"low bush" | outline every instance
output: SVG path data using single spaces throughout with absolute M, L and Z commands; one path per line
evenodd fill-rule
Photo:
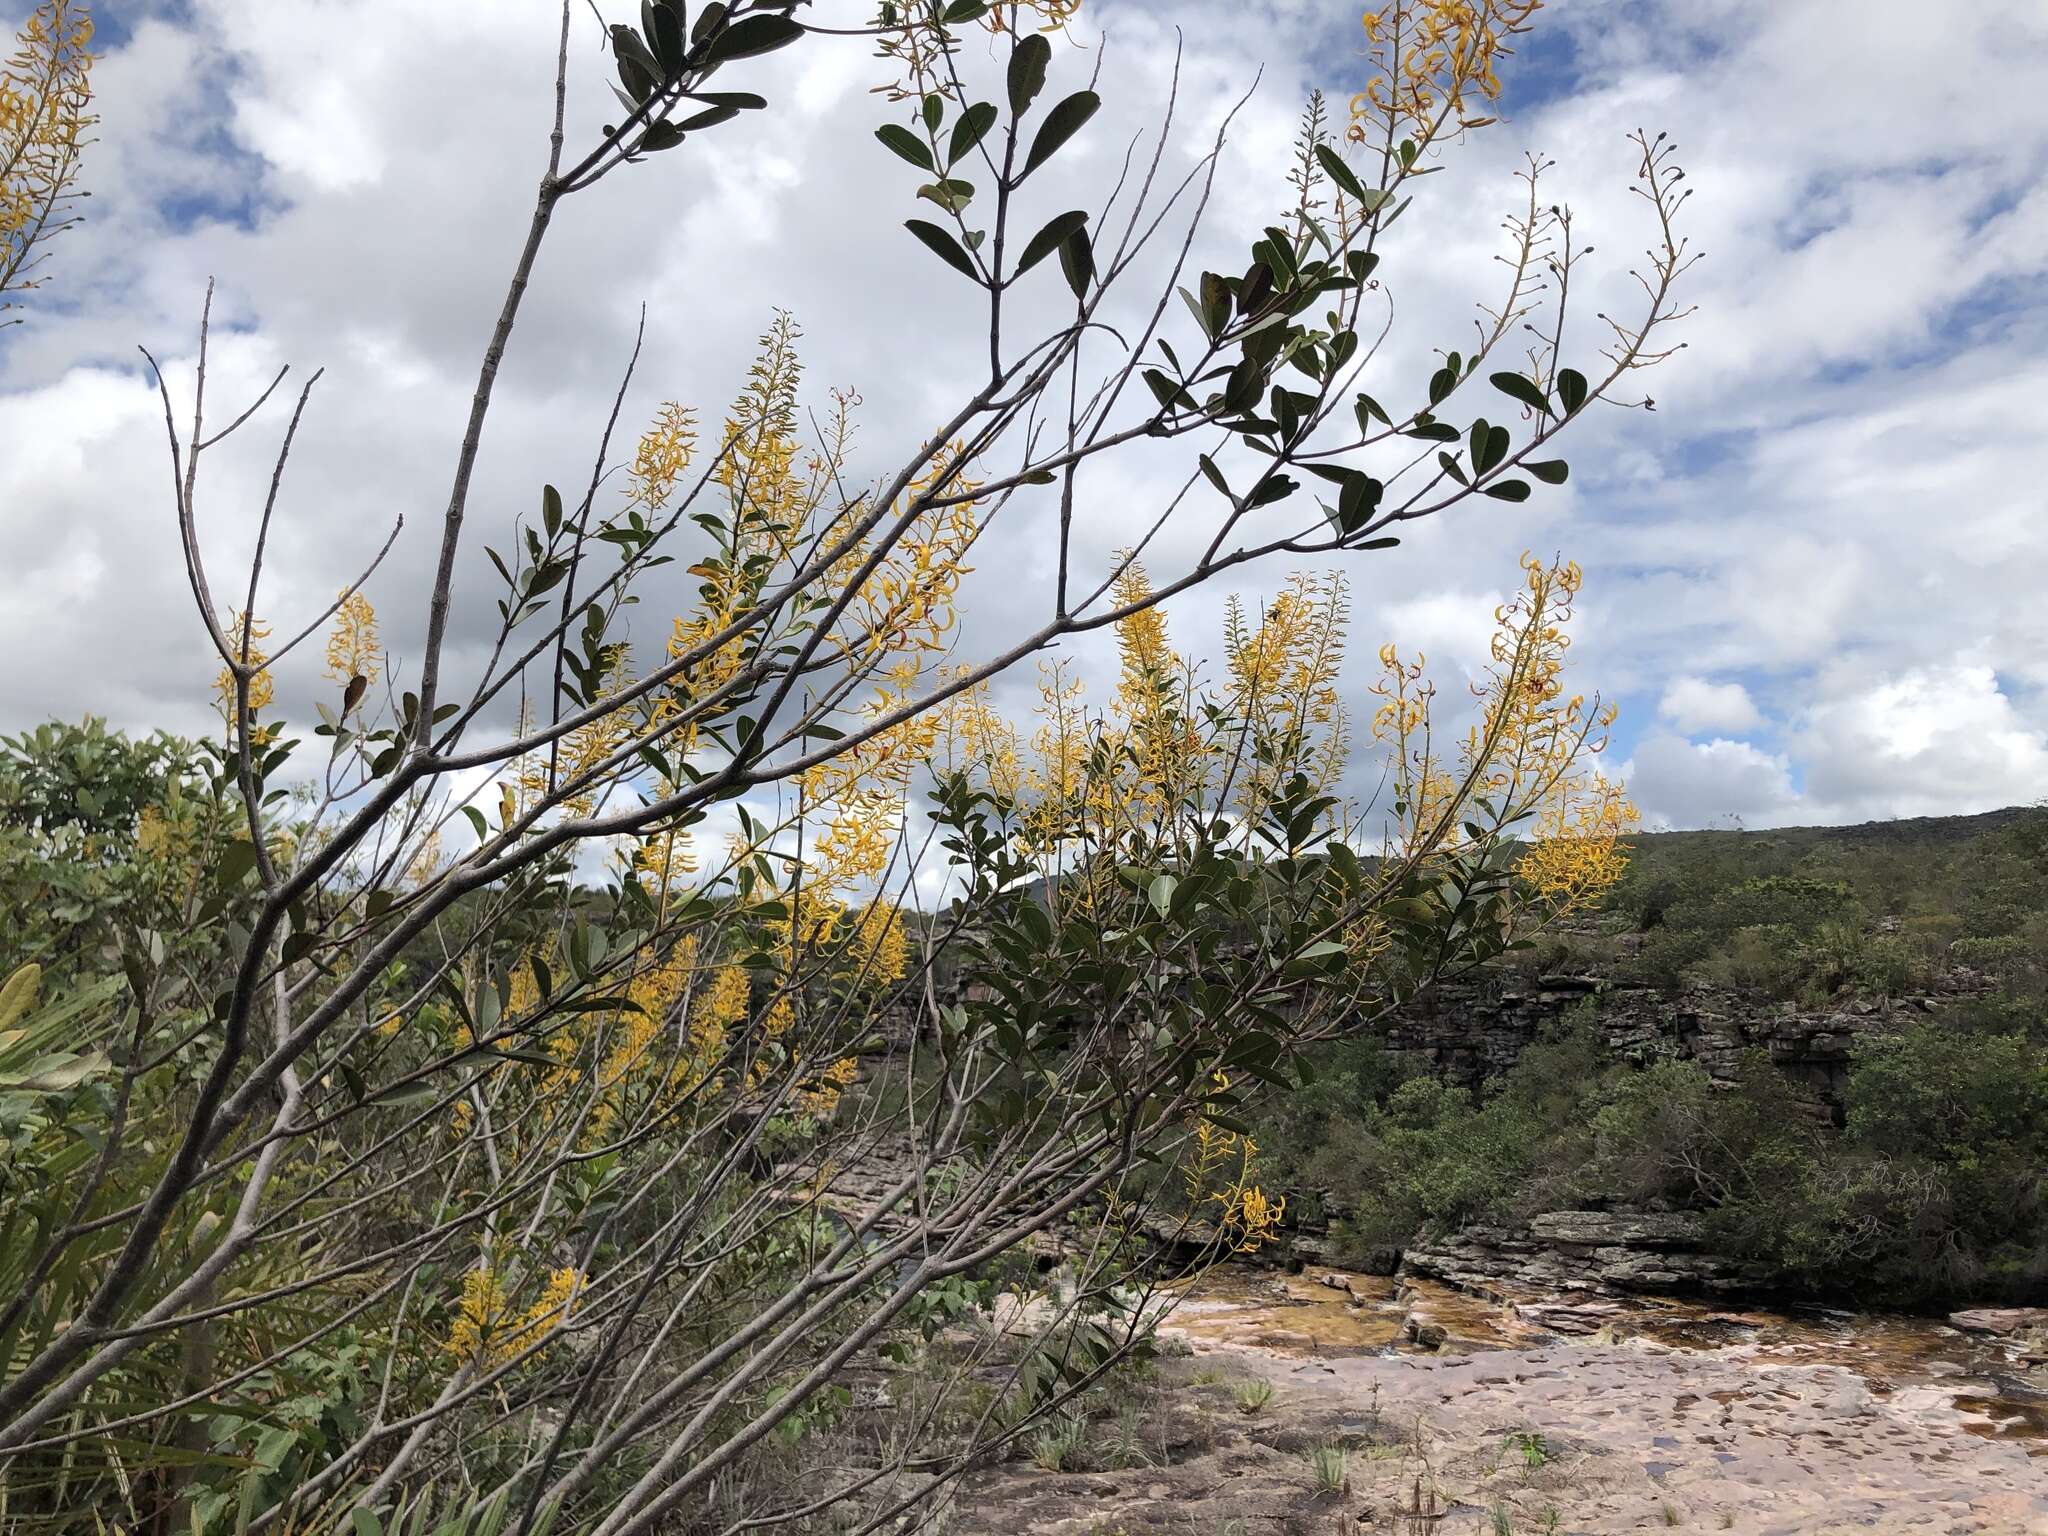
M 1990 1034 L 1931 1018 L 1865 1044 L 1848 1077 L 1846 1130 L 1756 1051 L 1722 1082 L 1694 1062 L 1668 1059 L 1640 1066 L 1605 1057 L 1598 1030 L 1583 1022 L 1538 1042 L 1479 1094 L 1422 1075 L 1368 1091 L 1354 1072 L 1324 1077 L 1310 1092 L 1276 1099 L 1262 1128 L 1277 1182 L 1319 1185 L 1345 1218 L 1332 1225 L 1341 1257 L 1362 1262 L 1373 1248 L 1397 1247 L 1477 1221 L 1517 1221 L 1544 1210 L 1613 1205 L 1698 1211 L 1717 1249 L 1770 1266 L 1785 1288 L 1870 1302 L 1928 1304 L 1971 1296 L 2026 1297 L 2048 1277 L 2048 1045 L 2023 1033 Z

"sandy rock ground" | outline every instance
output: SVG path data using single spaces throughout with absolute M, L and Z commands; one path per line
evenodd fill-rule
M 1887 1532 L 2048 1536 L 2048 1399 L 2037 1413 L 2015 1406 L 2011 1384 L 1995 1389 L 1936 1359 L 1901 1372 L 1877 1357 L 1821 1364 L 1750 1346 L 1672 1348 L 1640 1336 L 1608 1341 L 1612 1331 L 1525 1347 L 1459 1336 L 1461 1315 L 1453 1302 L 1422 1325 L 1450 1331 L 1439 1354 L 1386 1354 L 1387 1308 L 1338 1297 L 1335 1308 L 1314 1306 L 1296 1284 L 1297 1305 L 1279 1319 L 1195 1305 L 1161 1331 L 1190 1352 L 1164 1362 L 1146 1403 L 1137 1452 L 1112 1471 L 1052 1472 L 1019 1461 L 979 1473 L 963 1487 L 951 1530 L 993 1536 L 1092 1536 L 1437 1533 L 1731 1531 L 1756 1535 Z M 1244 1412 L 1242 1382 L 1271 1382 L 1271 1401 Z

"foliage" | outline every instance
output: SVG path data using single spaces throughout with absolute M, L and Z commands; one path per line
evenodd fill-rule
M 1426 1075 L 1345 1095 L 1356 1108 L 1308 1106 L 1305 1128 L 1287 1099 L 1266 1111 L 1267 1158 L 1273 1176 L 1319 1187 L 1346 1218 L 1338 1233 L 1359 1255 L 1475 1220 L 1516 1220 L 1546 1210 L 1614 1204 L 1699 1211 L 1714 1247 L 1762 1263 L 1787 1289 L 1898 1305 L 1998 1294 L 2024 1299 L 2048 1269 L 2048 1050 L 2019 1036 L 1988 1036 L 1929 1019 L 1867 1042 L 1852 1065 L 1846 1092 L 1848 1125 L 1840 1134 L 1761 1052 L 1745 1057 L 1731 1083 L 1716 1083 L 1698 1063 L 1665 1058 L 1641 1066 L 1611 1057 L 1590 1021 L 1536 1044 L 1480 1097 Z
M 1583 255 L 1530 169 L 1499 298 L 1469 354 L 1450 352 L 1395 410 L 1362 389 L 1386 292 L 1374 277 L 1410 193 L 1497 88 L 1496 66 L 1533 6 L 1396 5 L 1374 22 L 1387 82 L 1353 112 L 1363 171 L 1308 116 L 1280 215 L 1226 272 L 1187 273 L 1187 315 L 1127 289 L 1163 219 L 1204 217 L 1216 147 L 1181 191 L 1154 193 L 1167 131 L 1108 219 L 1068 208 L 1049 166 L 1100 105 L 1094 88 L 1047 92 L 1070 5 L 884 4 L 867 35 L 898 73 L 879 143 L 921 173 L 907 232 L 986 308 L 988 340 L 914 449 L 863 472 L 853 451 L 857 395 L 807 398 L 794 318 L 776 314 L 717 433 L 670 400 L 616 467 L 608 427 L 587 490 L 541 486 L 532 516 L 496 533 L 482 647 L 450 645 L 476 526 L 468 496 L 496 378 L 546 236 L 580 192 L 768 106 L 714 77 L 773 49 L 847 46 L 776 0 L 699 8 L 654 0 L 605 33 L 625 109 L 578 157 L 558 116 L 527 239 L 482 358 L 423 611 L 384 625 L 361 577 L 311 615 L 265 606 L 261 554 L 224 608 L 205 564 L 202 470 L 258 413 L 204 431 L 205 321 L 189 431 L 172 426 L 174 512 L 198 615 L 218 659 L 219 736 L 194 747 L 56 727 L 7 749 L 13 901 L 68 855 L 105 884 L 84 908 L 23 926 L 9 1072 L 0 1445 L 16 1522 L 252 1530 L 446 1526 L 639 1534 L 741 1499 L 766 1464 L 842 1432 L 851 1370 L 950 1361 L 926 1408 L 967 1428 L 931 1454 L 909 1439 L 866 1461 L 808 1461 L 744 1517 L 777 1524 L 842 1504 L 879 1526 L 979 1456 L 1024 1445 L 1143 1344 L 1160 1234 L 1201 1263 L 1268 1242 L 1286 1211 L 1241 1117 L 1256 1085 L 1294 1086 L 1311 1047 L 1361 1032 L 1439 975 L 1487 962 L 1612 885 L 1631 812 L 1591 765 L 1609 718 L 1561 677 L 1578 568 L 1529 559 L 1459 746 L 1441 748 L 1422 668 L 1389 649 L 1372 733 L 1389 756 L 1385 807 L 1342 803 L 1344 583 L 1328 571 L 1297 576 L 1256 618 L 1235 609 L 1213 683 L 1172 649 L 1163 602 L 1264 556 L 1359 557 L 1475 494 L 1516 503 L 1566 476 L 1550 440 L 1649 363 L 1689 255 L 1671 223 L 1685 195 L 1663 142 L 1641 138 L 1638 183 L 1658 223 L 1638 318 L 1568 357 L 1567 279 Z M 1049 556 L 1042 614 L 967 653 L 956 619 L 977 546 L 995 521 L 1033 517 Z M 1072 674 L 1048 665 L 1035 732 L 996 714 L 989 684 L 1016 663 L 1098 630 L 1120 645 L 1115 696 L 1091 713 Z M 1171 451 L 1200 435 L 1158 518 L 1106 500 L 1095 466 L 1139 438 Z M 695 586 L 648 647 L 630 622 L 672 561 Z M 1013 294 L 1057 254 L 1066 292 L 1034 327 Z M 283 502 L 291 427 L 252 519 L 260 551 Z M 925 860 L 950 882 L 941 910 L 906 907 Z M 1114 556 L 1075 536 L 1076 515 L 1128 531 Z M 1501 341 L 1535 333 L 1524 370 L 1483 370 Z M 1395 1126 L 1422 1135 L 1458 1115 L 1403 1105 Z M 383 629 L 423 636 L 416 666 L 384 655 Z M 1062 1256 L 1056 1282 L 1014 1259 L 1033 1243 Z M 998 1309 L 1028 1336 L 969 1326 Z M 318 688 L 303 732 L 284 709 Z M 1330 499 L 1292 510 L 1308 478 Z

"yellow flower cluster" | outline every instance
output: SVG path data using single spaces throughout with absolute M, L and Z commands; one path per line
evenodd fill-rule
M 1435 690 L 1424 678 L 1421 657 L 1409 663 L 1391 646 L 1384 648 L 1373 732 L 1392 757 L 1399 843 L 1405 851 L 1458 844 L 1463 835 L 1447 817 L 1466 784 L 1491 802 L 1495 826 L 1531 823 L 1516 871 L 1552 918 L 1597 900 L 1619 879 L 1626 859 L 1623 840 L 1637 826 L 1637 813 L 1622 791 L 1588 761 L 1602 750 L 1615 713 L 1611 707 L 1590 711 L 1585 696 L 1566 693 L 1563 678 L 1576 599 L 1584 581 L 1576 563 L 1523 556 L 1523 586 L 1513 601 L 1497 608 L 1487 674 L 1475 690 L 1481 701 L 1481 721 L 1469 730 L 1456 757 L 1438 751 L 1430 721 Z
M 540 1298 L 523 1313 L 514 1313 L 497 1270 L 487 1262 L 466 1272 L 445 1348 L 461 1361 L 476 1361 L 487 1368 L 510 1360 L 561 1327 L 573 1314 L 576 1299 L 586 1284 L 586 1277 L 573 1267 L 552 1270 Z
M 365 689 L 380 676 L 382 653 L 374 608 L 359 590 L 346 595 L 336 612 L 326 645 L 326 677 L 346 687 L 356 677 L 363 678 Z
M 267 655 L 259 643 L 271 634 L 268 624 L 237 612 L 226 633 L 230 650 L 238 659 L 243 655 L 245 643 L 248 663 L 258 668 L 248 682 L 248 707 L 252 716 L 267 708 L 274 700 L 274 680 L 266 664 Z M 217 706 L 223 718 L 233 728 L 236 710 L 236 691 L 234 671 L 224 665 L 216 676 L 215 687 Z
M 1223 1129 L 1203 1113 L 1190 1117 L 1190 1144 L 1182 1166 L 1183 1187 L 1191 1213 L 1216 1205 L 1216 1225 L 1231 1253 L 1250 1254 L 1276 1238 L 1285 1215 L 1286 1197 L 1269 1197 L 1253 1179 L 1258 1147 L 1252 1137 Z M 1213 1076 L 1213 1086 L 1220 1092 L 1229 1090 L 1230 1079 L 1220 1071 Z
M 1365 90 L 1351 99 L 1349 137 L 1353 142 L 1406 137 L 1423 146 L 1447 127 L 1453 132 L 1491 121 L 1485 110 L 1502 92 L 1497 67 L 1512 51 L 1508 40 L 1525 30 L 1544 0 L 1391 0 L 1384 8 L 1364 14 L 1364 28 L 1374 73 Z
M 1284 779 L 1300 772 L 1319 792 L 1335 785 L 1347 763 L 1349 724 L 1338 688 L 1349 608 L 1347 589 L 1341 573 L 1296 573 L 1268 607 L 1257 630 L 1248 629 L 1236 596 L 1230 598 L 1226 624 L 1226 652 L 1233 712 L 1250 727 L 1257 750 L 1244 773 L 1239 794 L 1240 807 L 1249 817 L 1260 814 Z
M 19 32 L 15 52 L 0 64 L 0 311 L 7 309 L 6 294 L 38 286 L 31 274 L 42 258 L 40 248 L 71 220 L 67 215 L 86 134 L 96 120 L 89 113 L 92 24 L 85 6 L 77 0 L 42 0 Z
M 666 505 L 678 480 L 692 461 L 697 435 L 695 412 L 671 400 L 662 405 L 649 429 L 640 437 L 628 474 L 628 503 L 651 511 Z
M 857 1076 L 857 1063 L 850 1058 L 841 1058 L 805 1082 L 795 1094 L 792 1103 L 797 1117 L 821 1122 L 830 1119 L 836 1110 L 845 1088 L 851 1085 Z

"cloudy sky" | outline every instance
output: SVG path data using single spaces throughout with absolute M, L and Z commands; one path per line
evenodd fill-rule
M 1685 351 L 1643 381 L 1656 411 L 1602 410 L 1565 443 L 1573 479 L 1525 504 L 1463 507 L 1351 566 L 1358 679 L 1382 639 L 1424 650 L 1446 681 L 1474 669 L 1521 550 L 1562 551 L 1586 567 L 1577 676 L 1623 709 L 1610 755 L 1653 825 L 1788 824 L 1972 811 L 2048 795 L 2048 115 L 2048 13 L 2035 1 L 1553 0 L 1509 74 L 1501 122 L 1450 153 L 1385 249 L 1395 327 L 1369 388 L 1410 399 L 1434 348 L 1467 345 L 1474 303 L 1497 291 L 1500 230 L 1526 152 L 1556 160 L 1546 195 L 1568 200 L 1594 252 L 1593 295 L 1619 304 L 1650 227 L 1628 190 L 1630 129 L 1670 132 L 1694 186 Z M 178 565 L 160 403 L 134 349 L 146 344 L 188 388 L 200 296 L 217 279 L 214 410 L 235 411 L 281 363 L 325 369 L 296 448 L 263 607 L 282 631 L 329 600 L 403 513 L 407 527 L 373 589 L 395 651 L 407 648 L 475 370 L 544 162 L 555 18 L 543 0 L 104 0 L 90 203 L 21 324 L 0 334 L 0 729 L 93 711 L 127 727 L 205 728 L 213 668 Z M 885 70 L 859 41 L 816 40 L 734 73 L 775 104 L 568 202 L 544 252 L 486 439 L 464 576 L 485 612 L 483 545 L 532 512 L 542 482 L 581 483 L 644 302 L 649 332 L 626 420 L 679 398 L 717 421 L 774 306 L 796 313 L 814 385 L 858 388 L 872 470 L 951 412 L 984 345 L 963 288 L 901 231 L 916 179 L 873 140 Z M 1311 87 L 1341 103 L 1364 82 L 1356 7 L 1325 0 L 1090 0 L 1056 60 L 1054 89 L 1078 86 L 1102 49 L 1105 108 L 1060 172 L 1071 186 L 1101 187 L 1130 135 L 1157 128 L 1181 34 L 1181 94 L 1168 170 L 1184 173 L 1262 66 L 1231 132 L 1199 250 L 1229 261 L 1277 210 L 1292 121 Z M 1044 519 L 1025 510 L 978 551 L 961 654 L 982 654 L 1043 611 L 1049 570 Z M 210 560 L 227 572 L 245 555 L 284 413 L 275 409 L 213 459 L 200 507 Z M 1083 477 L 1084 548 L 1099 561 L 1149 519 L 1182 472 L 1146 447 Z M 611 110 L 595 19 L 577 14 L 571 133 Z M 1171 609 L 1176 640 L 1214 653 L 1220 594 Z M 456 667 L 479 660 L 483 618 L 457 628 Z M 1234 582 L 1253 598 L 1286 574 L 1262 567 Z M 859 19 L 851 0 L 822 0 L 814 15 Z

